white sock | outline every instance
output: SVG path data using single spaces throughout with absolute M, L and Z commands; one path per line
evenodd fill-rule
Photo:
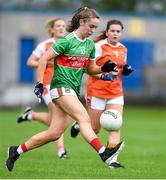
M 104 152 L 105 151 L 105 147 L 103 147 L 105 146 L 101 147 L 98 153 L 100 154 Z
M 32 113 L 29 113 L 27 117 L 28 120 L 32 120 Z
M 23 152 L 23 151 L 21 147 L 21 144 L 17 149 L 18 154 L 24 153 Z
M 59 150 L 57 154 L 59 158 L 60 156 L 61 158 L 61 155 L 65 153 L 65 150 L 60 150 L 60 152 Z

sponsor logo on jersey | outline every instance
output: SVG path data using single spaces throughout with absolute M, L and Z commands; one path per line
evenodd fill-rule
M 57 60 L 58 65 L 69 67 L 74 68 L 86 68 L 88 63 L 88 59 L 90 59 L 86 56 L 74 56 L 68 55 L 70 56 L 66 55 L 62 55 L 58 57 Z

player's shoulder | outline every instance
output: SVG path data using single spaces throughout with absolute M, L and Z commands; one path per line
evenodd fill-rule
M 56 40 L 56 44 L 58 45 L 61 44 L 65 44 L 70 42 L 70 41 L 73 37 L 72 33 L 69 33 L 67 34 L 63 37 L 60 38 Z
M 126 49 L 127 49 L 125 45 L 123 43 L 119 42 L 118 41 L 118 46 L 123 48 Z
M 86 38 L 86 40 L 90 46 L 94 46 L 95 48 L 95 45 L 94 40 L 93 40 L 90 38 Z
M 108 44 L 107 39 L 102 39 L 95 42 L 96 47 L 97 46 L 101 46 L 105 44 Z
M 106 48 L 108 44 L 107 39 L 102 39 L 100 40 L 99 40 L 95 42 L 95 46 L 97 50 L 101 50 L 102 48 L 106 46 Z
M 55 39 L 54 38 L 50 38 L 48 39 L 47 39 L 39 43 L 38 46 L 41 47 L 43 46 L 43 48 L 46 44 L 55 43 Z
M 127 47 L 123 44 L 120 42 L 118 42 L 118 49 L 119 49 L 124 52 L 127 53 Z
M 75 36 L 73 32 L 70 32 L 66 34 L 63 39 L 65 39 L 69 41 L 70 40 L 74 38 Z
M 55 39 L 54 38 L 51 38 L 47 39 L 41 42 L 41 44 L 54 43 L 55 43 Z
M 99 46 L 108 45 L 108 43 L 111 47 L 112 45 L 109 44 L 107 40 L 108 39 L 102 39 L 95 42 L 96 47 L 97 46 Z M 117 47 L 125 48 L 126 50 L 126 46 L 120 42 L 118 42 L 116 46 Z

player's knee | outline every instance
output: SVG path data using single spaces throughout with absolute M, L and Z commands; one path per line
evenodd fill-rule
M 61 137 L 61 133 L 58 133 L 53 131 L 49 131 L 47 138 L 48 138 L 48 141 L 55 141 Z
M 79 124 L 82 123 L 91 123 L 91 121 L 88 115 L 86 114 L 80 114 L 77 118 Z

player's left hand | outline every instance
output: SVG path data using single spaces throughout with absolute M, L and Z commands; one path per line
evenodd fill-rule
M 107 60 L 101 68 L 102 72 L 108 72 L 112 71 L 117 72 L 118 71 L 117 68 L 117 64 L 116 63 L 111 61 L 112 60 L 108 60 L 108 62 Z
M 127 64 L 123 67 L 122 73 L 124 76 L 128 76 L 130 74 L 134 71 L 132 67 L 133 66 L 131 66 Z
M 115 75 L 111 73 L 107 74 L 102 74 L 100 78 L 101 80 L 108 81 L 114 81 L 116 79 L 116 75 Z
M 34 92 L 37 97 L 38 97 L 39 101 L 40 103 L 41 101 L 41 100 L 43 92 L 43 84 L 39 82 L 37 82 L 35 86 Z

